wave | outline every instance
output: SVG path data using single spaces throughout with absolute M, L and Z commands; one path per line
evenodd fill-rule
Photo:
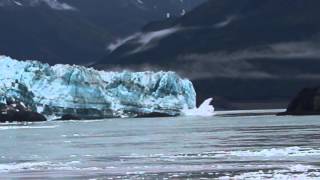
M 7 172 L 19 170 L 34 170 L 40 167 L 48 166 L 51 163 L 47 162 L 27 162 L 23 163 L 18 163 L 4 164 L 0 164 L 0 172 Z

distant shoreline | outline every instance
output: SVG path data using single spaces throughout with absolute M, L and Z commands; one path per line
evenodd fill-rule
M 279 113 L 284 112 L 287 110 L 285 109 L 269 109 L 267 110 L 242 110 L 224 111 L 216 111 L 216 116 L 223 117 L 230 117 L 247 116 L 255 116 L 272 115 L 277 115 Z

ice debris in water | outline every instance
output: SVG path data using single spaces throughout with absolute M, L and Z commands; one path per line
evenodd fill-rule
M 5 89 L 7 85 L 13 82 L 18 82 L 26 86 L 25 90 L 33 94 L 33 101 L 28 104 L 36 104 L 38 111 L 43 114 L 48 116 L 53 115 L 60 116 L 66 114 L 74 114 L 84 118 L 96 118 L 119 117 L 127 116 L 132 117 L 145 114 L 159 113 L 173 116 L 181 114 L 183 110 L 190 109 L 194 109 L 196 105 L 196 94 L 192 84 L 189 80 L 180 78 L 175 72 L 106 72 L 80 66 L 72 65 L 58 65 L 52 66 L 35 61 L 18 61 L 6 56 L 0 56 L 0 89 Z M 4 96 L 3 92 L 0 96 Z

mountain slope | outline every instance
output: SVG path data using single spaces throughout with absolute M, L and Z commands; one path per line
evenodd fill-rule
M 180 15 L 183 9 L 188 10 L 197 5 L 198 0 L 187 0 L 182 3 L 178 0 L 165 0 L 160 2 L 153 0 L 144 1 L 122 0 L 53 0 L 0 0 L 0 53 L 12 56 L 19 59 L 39 59 L 52 64 L 59 63 L 69 63 L 74 64 L 89 63 L 100 58 L 105 54 L 107 44 L 126 35 L 136 31 L 149 21 L 161 18 L 165 18 L 167 13 L 174 15 Z
M 172 23 L 170 28 L 178 27 L 176 31 L 161 39 L 153 38 L 158 41 L 158 46 L 139 52 L 131 53 L 142 44 L 138 40 L 151 33 L 149 32 L 144 32 L 139 36 L 129 41 L 106 58 L 104 63 L 135 63 L 141 61 L 148 61 L 149 57 L 153 59 L 153 63 L 166 63 L 178 57 L 176 56 L 194 53 L 208 53 L 222 51 L 227 53 L 245 49 L 265 49 L 272 48 L 272 45 L 283 44 L 288 42 L 297 44 L 300 43 L 317 41 L 320 24 L 319 22 L 320 18 L 318 9 L 320 6 L 320 2 L 313 0 L 302 2 L 298 0 L 281 0 L 276 2 L 275 0 L 263 0 L 259 1 L 251 0 L 244 0 L 235 2 L 231 0 L 211 0 L 192 12 Z M 167 53 L 159 53 L 164 50 Z M 152 56 L 155 53 L 160 56 Z M 130 54 L 124 57 L 123 54 Z M 120 59 L 117 55 L 121 55 Z
M 172 18 L 181 16 L 184 12 L 192 9 L 206 0 L 160 0 L 107 0 L 109 1 L 101 0 L 91 0 L 88 4 L 88 0 L 63 0 L 68 4 L 70 4 L 75 7 L 81 11 L 81 15 L 87 18 L 91 21 L 95 23 L 116 34 L 124 35 L 125 34 L 129 34 L 139 30 L 144 25 L 151 21 L 159 20 L 167 18 L 168 14 Z
M 320 66 L 319 41 L 320 23 L 320 1 L 314 0 L 303 1 L 299 0 L 244 0 L 240 1 L 226 0 L 210 0 L 179 19 L 172 21 L 157 22 L 144 28 L 142 32 L 131 37 L 96 64 L 97 68 L 107 68 L 111 66 L 136 69 L 143 67 L 174 70 L 194 80 L 202 94 L 219 96 L 235 100 L 244 99 L 252 101 L 261 100 L 279 99 L 284 102 L 303 86 L 310 86 L 316 84 L 320 76 L 320 72 L 315 68 Z M 274 85 L 282 86 L 283 90 L 270 87 Z M 228 82 L 233 82 L 232 87 Z M 264 81 L 266 85 L 259 83 Z
M 9 55 L 23 59 L 38 59 L 52 63 L 63 63 L 84 62 L 87 60 L 92 61 L 99 57 L 104 51 L 105 42 L 110 39 L 110 35 L 104 30 L 82 19 L 79 19 L 76 15 L 71 12 L 61 12 L 53 11 L 45 7 L 32 9 L 26 8 L 17 10 L 14 8 L 0 8 L 0 53 Z

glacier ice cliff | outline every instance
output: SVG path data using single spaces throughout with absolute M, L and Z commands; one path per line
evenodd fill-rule
M 11 122 L 33 122 L 46 121 L 46 117 L 36 112 L 36 105 L 33 99 L 34 95 L 28 89 L 25 85 L 20 83 L 17 80 L 13 82 L 7 81 L 2 81 L 2 86 L 0 86 L 0 123 Z
M 186 109 L 194 109 L 196 106 L 196 94 L 192 84 L 189 80 L 180 78 L 175 72 L 106 72 L 80 66 L 72 65 L 58 65 L 52 66 L 35 61 L 19 61 L 6 56 L 0 56 L 0 99 L 5 99 L 9 96 L 20 99 L 23 103 L 27 104 L 32 108 L 36 107 L 36 111 L 47 116 L 62 116 L 68 114 L 76 115 L 82 118 L 90 119 L 116 117 L 134 117 L 147 114 L 158 113 L 174 116 L 182 114 L 182 111 Z M 23 85 L 24 93 L 16 94 L 12 94 L 4 93 L 6 88 L 13 83 L 18 83 Z
M 29 91 L 27 87 L 23 84 L 19 83 L 16 81 L 9 81 L 1 80 L 0 91 L 0 104 L 4 105 L 11 104 L 17 102 L 21 102 L 23 106 L 31 111 L 36 111 L 36 105 L 34 101 L 33 100 L 34 96 L 32 92 Z

